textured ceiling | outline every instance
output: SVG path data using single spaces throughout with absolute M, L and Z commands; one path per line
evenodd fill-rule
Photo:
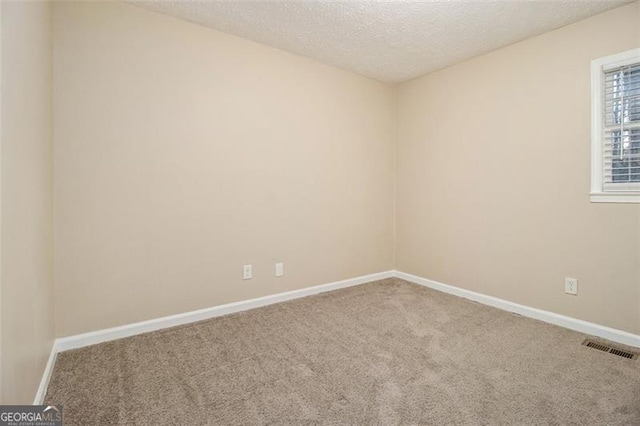
M 549 31 L 630 2 L 626 0 L 592 1 L 499 1 L 481 0 L 406 2 L 343 1 L 339 2 L 317 1 L 248 1 L 178 0 L 128 0 L 138 6 L 173 16 L 300 55 L 386 82 L 402 82 L 535 35 Z

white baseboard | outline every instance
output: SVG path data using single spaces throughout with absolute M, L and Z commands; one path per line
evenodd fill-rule
M 45 396 L 53 370 L 58 351 L 55 340 L 52 345 L 52 346 L 48 360 L 34 400 L 33 405 L 39 405 L 43 403 Z
M 58 352 L 74 349 L 122 338 L 194 322 L 269 305 L 325 292 L 358 285 L 373 281 L 393 277 L 393 271 L 386 271 L 345 280 L 262 297 L 179 314 L 121 326 L 56 339 L 56 348 Z
M 359 285 L 373 281 L 394 277 L 433 289 L 538 320 L 634 347 L 640 347 L 640 336 L 630 333 L 558 314 L 530 307 L 494 297 L 456 287 L 399 271 L 392 270 L 316 286 L 208 308 L 92 332 L 55 339 L 34 403 L 41 404 L 44 398 L 54 365 L 57 353 L 140 334 L 217 317 L 321 293 Z
M 507 311 L 516 313 L 525 317 L 531 318 L 587 334 L 634 347 L 640 348 L 640 336 L 627 332 L 566 316 L 530 307 L 457 287 L 398 271 L 393 271 L 395 277 L 436 290 L 471 300 Z

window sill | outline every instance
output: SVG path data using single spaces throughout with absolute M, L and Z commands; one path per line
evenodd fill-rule
M 640 192 L 614 193 L 616 192 L 592 192 L 590 195 L 590 201 L 593 203 L 640 203 Z

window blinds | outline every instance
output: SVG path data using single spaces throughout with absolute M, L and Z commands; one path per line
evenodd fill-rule
M 603 134 L 603 182 L 605 190 L 614 190 L 627 191 L 640 189 L 640 63 L 604 71 Z

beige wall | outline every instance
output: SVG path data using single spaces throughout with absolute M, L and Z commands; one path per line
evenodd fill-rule
M 398 94 L 397 186 L 397 269 L 504 299 L 636 333 L 640 333 L 640 205 L 591 204 L 589 200 L 590 164 L 590 60 L 640 46 L 640 7 L 638 2 L 505 48 L 401 85 Z M 566 276 L 580 279 L 578 297 L 563 294 Z
M 124 4 L 57 3 L 54 8 L 55 72 L 52 82 L 51 6 L 45 3 L 3 2 L 0 11 L 2 27 L 1 152 L 1 278 L 0 306 L 2 403 L 31 403 L 53 340 L 53 195 L 55 191 L 56 273 L 56 336 L 64 336 L 385 270 L 393 268 L 394 155 L 397 159 L 396 269 L 525 304 L 640 334 L 640 205 L 589 204 L 589 60 L 640 45 L 640 9 L 639 2 L 494 52 L 394 88 L 305 59 Z M 564 276 L 580 278 L 579 297 L 563 295 Z M 253 263 L 255 279 L 240 280 L 241 264 Z M 286 277 L 273 278 L 273 261 L 285 261 Z M 52 145 L 52 86 L 55 90 L 55 151 Z M 397 148 L 393 149 L 397 95 Z M 56 163 L 54 191 L 52 160 Z
M 56 3 L 54 15 L 55 207 L 56 334 L 65 336 L 392 269 L 394 92 L 392 87 L 277 50 L 125 4 Z M 254 280 L 241 281 L 242 264 L 254 264 Z M 273 278 L 273 261 L 284 261 L 286 273 L 283 278 Z
M 52 77 L 51 4 L 36 2 L 2 2 L 2 74 L 1 103 L 2 115 L 1 150 L 2 254 L 1 259 L 2 381 L 3 403 L 32 404 L 53 341 L 52 208 L 52 120 L 51 111 Z
M 640 206 L 589 203 L 590 59 L 640 46 L 640 7 L 636 3 L 499 50 L 394 88 L 280 51 L 123 4 L 55 4 L 55 129 L 56 335 L 64 336 L 357 276 L 393 268 L 547 310 L 638 333 L 640 325 Z M 576 298 L 562 293 L 565 275 L 580 279 L 580 294 Z M 255 279 L 243 282 L 240 278 L 241 264 L 253 263 Z M 279 280 L 273 277 L 273 262 L 285 261 L 287 275 Z M 398 164 L 394 220 L 394 155 Z M 397 105 L 397 148 L 394 143 Z

